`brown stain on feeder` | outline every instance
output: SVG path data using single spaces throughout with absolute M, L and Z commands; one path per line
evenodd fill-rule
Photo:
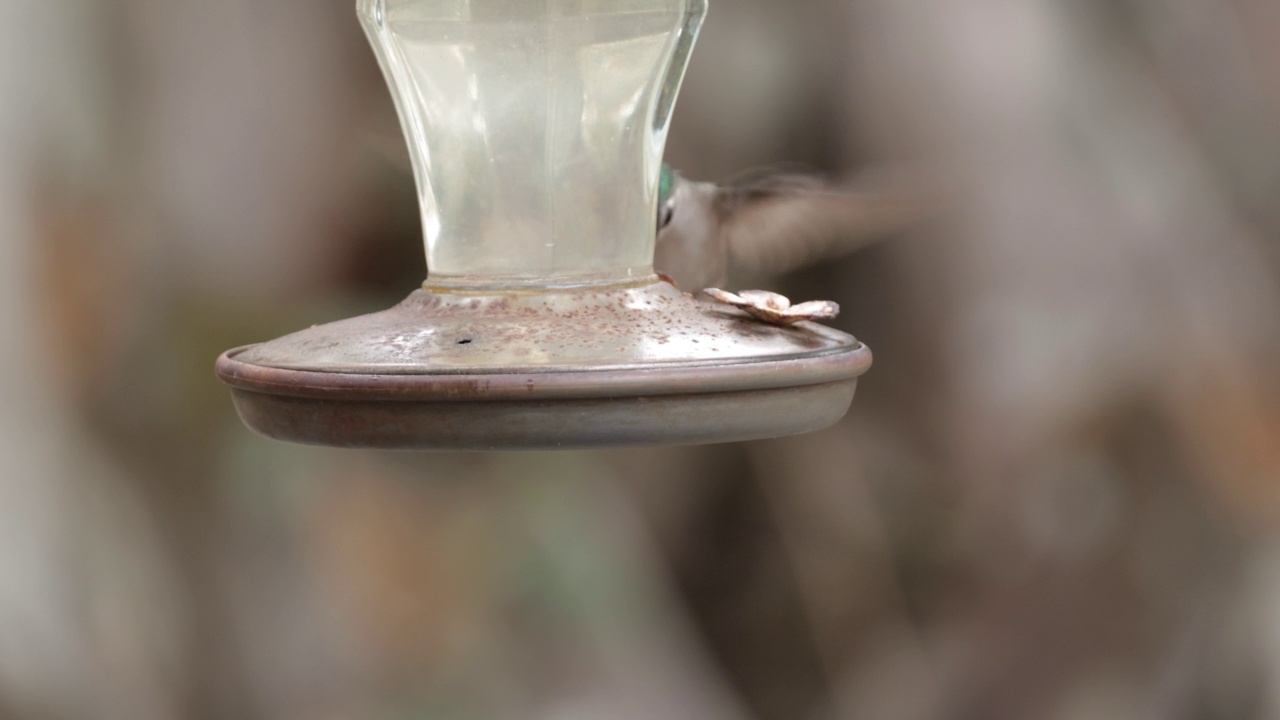
M 771 437 L 818 429 L 842 417 L 852 399 L 857 378 L 870 366 L 871 352 L 847 334 L 809 322 L 786 328 L 761 325 L 735 310 L 695 300 L 664 282 L 584 291 L 466 293 L 417 291 L 399 305 L 383 312 L 308 329 L 272 342 L 227 353 L 218 362 L 219 377 L 233 387 L 237 408 L 249 426 L 279 439 L 339 446 L 420 449 L 554 448 L 716 442 Z

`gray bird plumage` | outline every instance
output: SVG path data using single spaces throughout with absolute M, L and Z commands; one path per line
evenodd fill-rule
M 726 285 L 730 275 L 775 276 L 848 253 L 905 228 L 919 213 L 913 194 L 898 188 L 859 189 L 831 184 L 809 175 L 777 174 L 724 186 L 688 180 L 664 167 L 671 175 L 669 195 L 660 212 L 655 267 L 688 292 Z

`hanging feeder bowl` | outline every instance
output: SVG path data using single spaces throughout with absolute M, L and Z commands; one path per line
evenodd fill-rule
M 706 7 L 705 0 L 628 0 L 611 4 L 531 3 L 524 0 L 360 0 L 360 16 L 393 91 L 415 165 L 430 273 L 424 286 L 391 310 L 317 327 L 224 354 L 216 365 L 246 425 L 272 438 L 313 444 L 396 449 L 520 449 L 711 443 L 775 437 L 817 430 L 838 421 L 849 410 L 858 377 L 871 365 L 870 351 L 851 336 L 811 322 L 771 324 L 732 306 L 693 298 L 653 273 L 658 176 L 671 111 Z

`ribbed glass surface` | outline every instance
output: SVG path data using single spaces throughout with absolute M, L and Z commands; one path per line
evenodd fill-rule
M 471 286 L 555 286 L 612 281 L 648 275 L 652 269 L 658 177 L 670 115 L 706 6 L 705 0 L 359 0 L 360 17 L 388 77 L 408 140 L 418 186 L 431 284 Z

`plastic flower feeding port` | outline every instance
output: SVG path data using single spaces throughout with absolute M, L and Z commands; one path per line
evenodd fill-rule
M 712 443 L 783 436 L 820 429 L 841 419 L 852 402 L 857 378 L 871 365 L 870 351 L 853 337 L 809 321 L 771 325 L 730 304 L 698 299 L 657 278 L 653 270 L 659 175 L 669 120 L 707 4 L 700 0 L 360 0 L 359 15 L 393 91 L 415 168 L 428 260 L 427 281 L 400 305 L 380 313 L 329 324 L 224 354 L 216 364 L 246 425 L 272 438 L 323 445 L 409 449 L 517 449 Z

